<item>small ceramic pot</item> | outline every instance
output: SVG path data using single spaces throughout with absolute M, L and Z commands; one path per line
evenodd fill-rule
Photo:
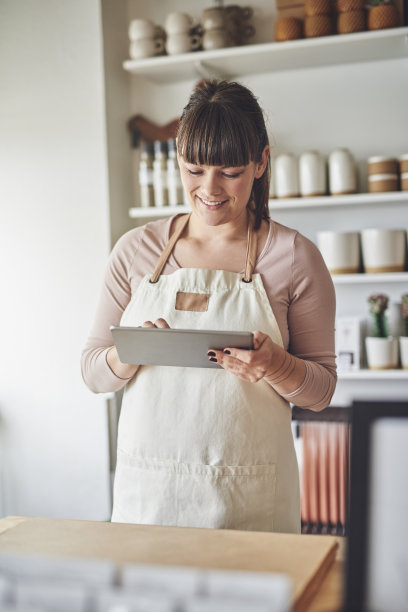
M 343 274 L 358 273 L 360 266 L 360 236 L 358 232 L 348 232 L 322 231 L 317 233 L 317 244 L 325 262 L 327 267 L 331 274 Z
M 398 368 L 398 339 L 391 336 L 386 338 L 370 337 L 366 337 L 365 340 L 367 363 L 369 369 L 379 370 L 386 369 L 394 369 Z
M 362 251 L 364 271 L 368 273 L 402 272 L 405 268 L 407 241 L 406 231 L 403 229 L 381 229 L 369 228 L 361 231 Z
M 308 151 L 301 154 L 299 161 L 299 169 L 300 195 L 309 197 L 318 196 L 326 194 L 326 168 L 324 159 L 319 154 L 317 151 Z
M 332 195 L 340 195 L 344 194 L 355 193 L 357 189 L 356 172 L 354 160 L 349 150 L 344 148 L 339 148 L 332 152 L 329 157 L 329 190 Z
M 408 336 L 400 336 L 399 339 L 400 357 L 401 365 L 402 369 L 408 369 Z
M 135 60 L 154 56 L 162 54 L 164 50 L 164 40 L 161 38 L 148 38 L 144 39 L 134 40 L 130 43 L 129 54 L 130 58 Z

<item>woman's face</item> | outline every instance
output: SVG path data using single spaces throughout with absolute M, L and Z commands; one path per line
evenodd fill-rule
M 187 197 L 193 211 L 209 225 L 216 225 L 230 222 L 239 219 L 244 212 L 246 217 L 246 207 L 250 198 L 254 179 L 260 178 L 265 170 L 269 153 L 269 147 L 265 147 L 261 161 L 257 163 L 253 162 L 243 166 L 233 167 L 198 165 L 187 162 L 180 155 L 178 158 L 183 186 Z

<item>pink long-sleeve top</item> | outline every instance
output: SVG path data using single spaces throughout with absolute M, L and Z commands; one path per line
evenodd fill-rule
M 268 237 L 264 247 L 257 259 L 254 272 L 260 274 L 281 334 L 284 348 L 294 355 L 304 360 L 306 365 L 306 376 L 299 388 L 283 397 L 297 406 L 318 411 L 329 405 L 337 381 L 334 347 L 335 292 L 331 278 L 318 249 L 312 242 L 298 232 L 270 220 Z M 169 238 L 172 218 L 162 220 L 154 221 L 129 231 L 120 238 L 113 249 L 109 259 L 93 325 L 82 355 L 81 365 L 84 381 L 93 392 L 112 392 L 120 390 L 128 381 L 117 377 L 107 363 L 106 355 L 113 342 L 109 327 L 119 324 L 123 313 L 143 277 L 153 272 L 157 261 Z M 170 274 L 179 268 L 175 259 L 171 254 L 161 274 Z

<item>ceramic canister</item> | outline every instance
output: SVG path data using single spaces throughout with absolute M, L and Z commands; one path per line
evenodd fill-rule
M 407 238 L 405 229 L 394 229 L 371 228 L 362 230 L 361 235 L 364 269 L 366 273 L 402 272 L 405 268 L 407 245 Z
M 275 161 L 275 190 L 277 198 L 294 197 L 298 197 L 299 193 L 298 168 L 298 162 L 296 156 L 291 153 L 285 153 L 278 156 Z
M 329 190 L 332 195 L 338 195 L 351 193 L 355 193 L 357 189 L 356 172 L 354 160 L 349 150 L 345 148 L 338 148 L 331 153 L 329 157 Z
M 317 196 L 326 194 L 326 168 L 324 159 L 319 154 L 317 151 L 308 151 L 301 154 L 299 161 L 299 172 L 300 194 L 303 196 Z
M 325 231 L 321 231 L 317 233 L 317 244 L 329 271 L 333 274 L 347 274 L 359 272 L 360 262 L 360 236 L 358 232 L 347 232 Z

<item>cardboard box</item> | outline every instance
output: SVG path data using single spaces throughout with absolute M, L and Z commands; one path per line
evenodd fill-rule
M 359 317 L 349 317 L 339 317 L 336 319 L 335 342 L 335 346 L 337 366 L 339 372 L 354 371 L 361 369 L 362 357 L 362 321 Z

